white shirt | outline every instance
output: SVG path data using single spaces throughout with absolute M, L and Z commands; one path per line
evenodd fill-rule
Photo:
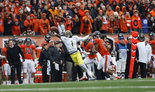
M 77 51 L 78 51 L 77 46 L 77 42 L 86 40 L 87 38 L 88 40 L 89 35 L 86 36 L 82 38 L 83 37 L 73 36 L 71 37 L 73 38 L 64 37 L 66 36 L 61 36 L 61 39 L 66 47 L 69 53 L 71 54 Z
M 139 62 L 143 63 L 147 63 L 148 61 L 148 57 L 149 49 L 148 51 L 149 46 L 146 45 L 145 42 L 140 42 L 136 44 L 138 45 L 137 46 L 139 55 Z

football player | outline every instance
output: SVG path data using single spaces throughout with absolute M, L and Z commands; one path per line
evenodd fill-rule
M 23 83 L 26 84 L 28 84 L 28 80 L 29 80 L 28 78 L 30 77 L 30 82 L 32 85 L 34 82 L 34 78 L 36 70 L 35 69 L 35 64 L 34 60 L 36 60 L 35 48 L 34 44 L 33 46 L 31 42 L 33 41 L 29 38 L 26 38 L 24 41 L 25 44 L 20 46 L 23 51 L 24 57 L 25 55 L 25 62 L 23 62 L 23 73 L 24 79 Z

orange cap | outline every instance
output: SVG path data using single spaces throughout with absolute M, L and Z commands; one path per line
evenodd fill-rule
M 46 16 L 46 13 L 43 13 L 42 16 Z
M 83 11 L 86 13 L 88 12 L 89 13 L 91 12 L 88 10 Z
M 18 19 L 15 19 L 14 22 L 18 22 Z

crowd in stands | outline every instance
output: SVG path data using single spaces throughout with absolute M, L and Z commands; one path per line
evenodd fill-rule
M 53 31 L 57 30 L 58 25 L 58 23 L 63 30 L 64 31 L 68 30 L 70 31 L 74 34 L 88 34 L 93 32 L 98 29 L 101 33 L 130 33 L 132 30 L 140 32 L 143 32 L 143 28 L 149 31 L 146 32 L 154 32 L 155 26 L 155 1 L 153 0 L 0 0 L 0 36 L 5 36 L 12 35 L 16 36 L 21 35 L 47 35 L 45 34 L 50 33 Z M 147 19 L 144 22 L 147 26 L 144 28 L 142 21 L 143 19 Z

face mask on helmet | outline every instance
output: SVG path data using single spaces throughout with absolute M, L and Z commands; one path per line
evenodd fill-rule
M 48 42 L 51 40 L 51 37 L 48 33 L 45 37 L 45 41 Z
M 65 34 L 65 36 L 70 38 L 71 36 L 72 38 L 72 33 L 70 31 L 66 31 Z

